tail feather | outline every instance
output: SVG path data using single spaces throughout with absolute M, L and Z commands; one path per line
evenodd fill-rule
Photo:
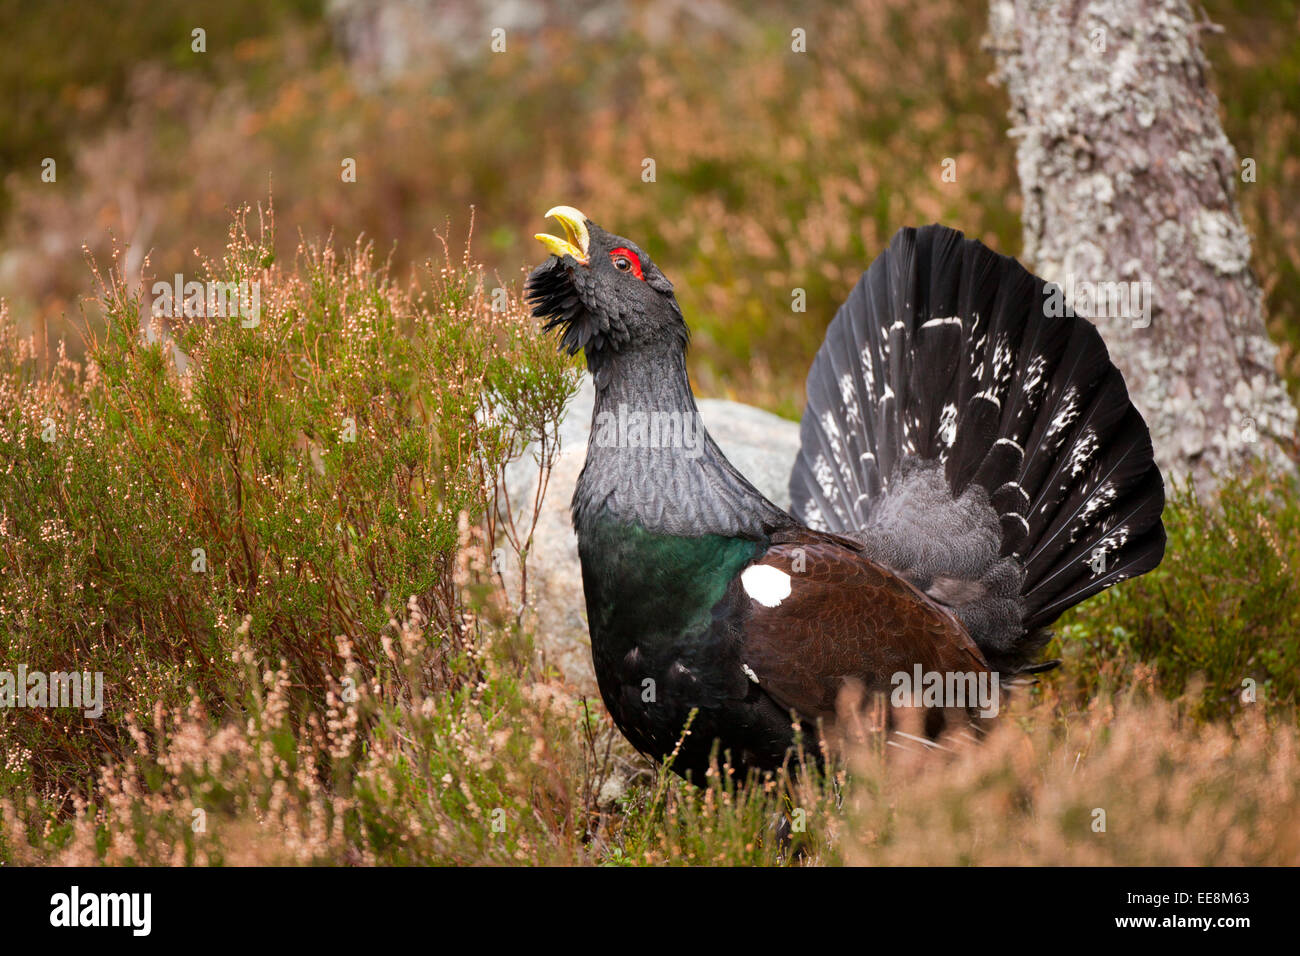
M 934 595 L 961 595 L 954 609 L 989 656 L 1022 667 L 1044 638 L 1040 631 L 1071 606 L 1112 584 L 1154 568 L 1163 556 L 1163 483 L 1153 459 L 1149 433 L 1095 327 L 1073 314 L 1055 315 L 1045 305 L 1053 289 L 1013 260 L 938 225 L 900 231 L 859 282 L 832 322 L 810 372 L 801 451 L 790 480 L 794 513 L 808 525 L 856 537 L 880 559 Z
M 1093 525 L 1088 537 L 1072 546 L 1027 592 L 1026 626 L 1032 629 L 1048 626 L 1067 609 L 1119 581 L 1144 573 L 1158 565 L 1163 556 L 1166 537 L 1159 517 L 1163 507 L 1163 485 L 1158 472 L 1148 472 L 1123 503 Z M 1108 557 L 1117 552 L 1123 556 L 1118 561 Z M 1131 528 L 1144 528 L 1135 536 Z

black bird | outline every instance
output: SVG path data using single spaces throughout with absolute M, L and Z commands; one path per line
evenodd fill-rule
M 700 425 L 684 361 L 689 334 L 670 282 L 637 244 L 606 232 L 570 206 L 550 210 L 568 237 L 537 236 L 553 254 L 528 277 L 527 300 L 571 355 L 582 349 L 597 388 L 591 439 L 572 502 L 596 675 L 605 705 L 624 734 L 641 751 L 662 760 L 683 740 L 673 768 L 699 781 L 715 754 L 739 772 L 780 768 L 799 730 L 811 734 L 836 719 L 837 697 L 848 682 L 890 694 L 901 674 L 982 674 L 1002 681 L 1054 665 L 1037 661 L 1059 614 L 1107 587 L 1158 566 L 1164 552 L 1163 481 L 1153 458 L 1149 433 L 1093 324 L 1055 307 L 1060 292 L 1017 263 L 941 225 L 901 229 L 837 312 L 811 368 L 788 513 L 764 497 L 733 467 Z

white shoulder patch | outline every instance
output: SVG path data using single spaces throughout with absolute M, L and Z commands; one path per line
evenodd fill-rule
M 745 591 L 752 599 L 766 607 L 776 607 L 791 594 L 791 580 L 789 575 L 778 568 L 760 564 L 755 564 L 745 569 L 741 576 L 742 585 Z

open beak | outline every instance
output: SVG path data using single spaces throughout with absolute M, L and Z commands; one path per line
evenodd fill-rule
M 589 264 L 588 253 L 590 238 L 585 224 L 586 216 L 577 209 L 567 206 L 556 206 L 546 213 L 546 218 L 555 218 L 561 225 L 567 238 L 561 238 L 550 234 L 540 233 L 535 236 L 550 252 L 558 257 L 571 256 L 582 265 Z

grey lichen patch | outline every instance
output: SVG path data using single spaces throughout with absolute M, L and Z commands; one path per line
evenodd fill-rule
M 1115 191 L 1114 184 L 1110 176 L 1102 172 L 1098 172 L 1080 179 L 1075 190 L 1076 201 L 1087 202 L 1094 202 L 1104 205 L 1108 205 L 1115 199 Z
M 1237 217 L 1224 211 L 1202 209 L 1197 211 L 1193 224 L 1197 256 L 1203 262 L 1211 266 L 1221 275 L 1231 275 L 1246 269 L 1250 261 L 1251 246 L 1249 233 Z

